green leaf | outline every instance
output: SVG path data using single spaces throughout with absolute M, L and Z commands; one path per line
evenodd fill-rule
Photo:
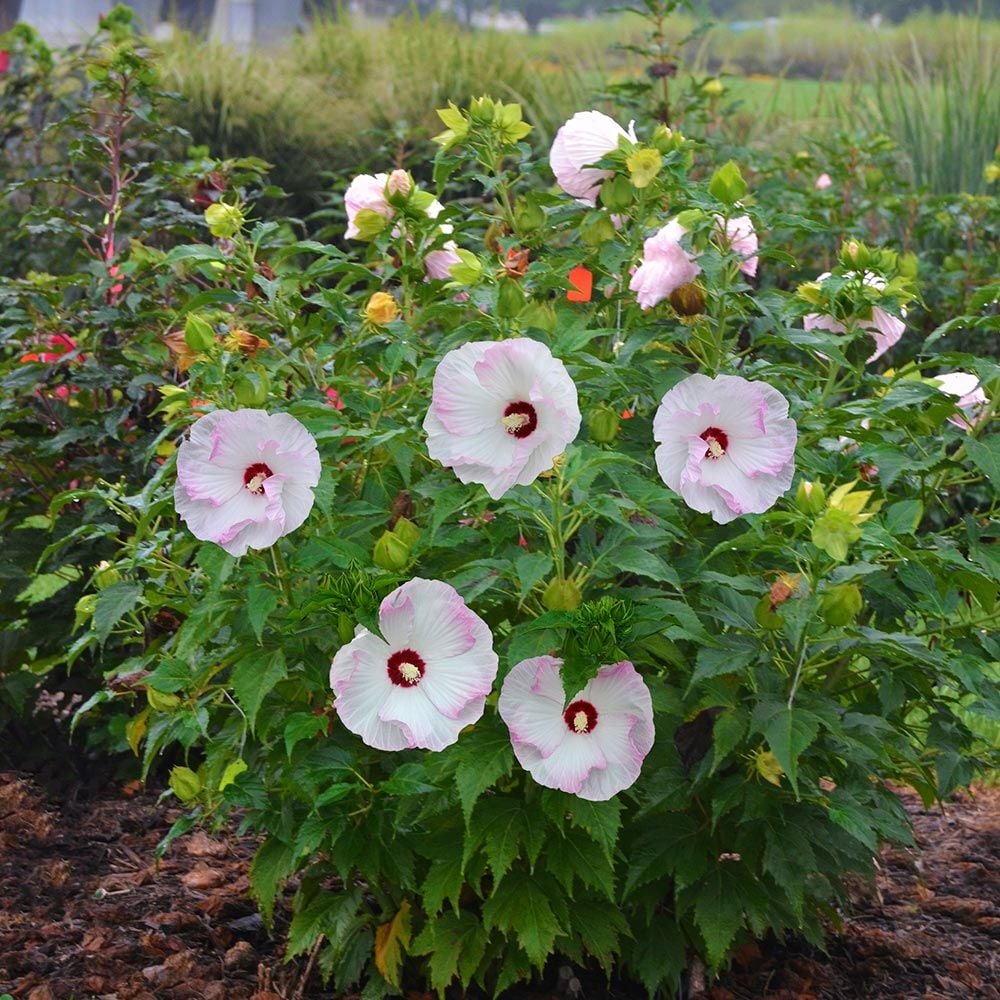
M 924 508 L 921 501 L 914 499 L 900 501 L 891 505 L 885 512 L 885 527 L 892 535 L 910 535 L 915 532 L 923 516 Z
M 482 846 L 497 883 L 505 875 L 520 852 L 520 846 L 524 844 L 526 857 L 532 865 L 538 855 L 545 832 L 541 816 L 534 809 L 526 807 L 519 798 L 489 797 L 480 800 L 475 809 L 467 832 L 463 854 L 463 869 L 475 851 Z
M 677 572 L 658 555 L 634 543 L 615 547 L 606 552 L 601 553 L 603 560 L 607 565 L 623 571 L 647 577 L 656 581 L 669 583 L 679 588 L 680 582 Z
M 622 935 L 629 935 L 629 928 L 627 920 L 621 911 L 600 900 L 582 899 L 574 902 L 572 906 L 572 920 L 573 928 L 587 952 L 598 960 L 606 973 L 610 974 L 619 950 L 619 942 Z
M 446 912 L 427 922 L 412 946 L 412 953 L 429 955 L 430 984 L 441 998 L 456 975 L 460 977 L 463 986 L 467 986 L 485 954 L 488 939 L 488 935 L 481 922 L 474 914 L 467 912 L 456 914 Z
M 311 739 L 327 729 L 328 719 L 323 715 L 315 715 L 310 712 L 296 712 L 287 715 L 284 730 L 284 742 L 287 756 L 291 758 L 292 750 L 299 742 Z
M 246 605 L 247 613 L 252 629 L 259 643 L 262 639 L 263 629 L 267 619 L 277 606 L 278 602 L 278 593 L 272 588 L 261 582 L 256 582 L 249 587 L 246 594 Z
M 455 752 L 459 760 L 455 775 L 455 781 L 466 825 L 468 826 L 475 803 L 485 790 L 497 780 L 510 774 L 513 764 L 513 755 L 508 731 L 493 721 L 484 721 L 478 724 L 472 733 L 464 735 Z
M 287 954 L 290 958 L 310 951 L 319 936 L 324 935 L 336 949 L 344 943 L 353 931 L 358 910 L 363 901 L 361 890 L 356 887 L 340 891 L 318 890 L 304 902 L 297 895 L 295 903 L 293 919 L 288 931 Z M 270 924 L 270 910 L 264 917 Z
M 772 751 L 788 777 L 797 798 L 797 764 L 799 756 L 816 738 L 818 731 L 818 719 L 811 713 L 800 709 L 766 703 L 758 706 L 754 713 L 755 727 L 765 736 Z
M 435 914 L 441 910 L 445 901 L 450 901 L 458 914 L 459 897 L 464 880 L 462 858 L 457 851 L 451 850 L 434 859 L 431 863 L 421 889 L 424 909 L 429 914 Z
M 546 848 L 544 858 L 546 869 L 561 882 L 568 895 L 572 898 L 575 878 L 579 879 L 585 886 L 602 891 L 609 900 L 614 899 L 614 871 L 609 860 L 598 843 L 582 830 L 572 828 L 566 831 L 563 838 L 551 838 Z
M 981 441 L 968 435 L 965 444 L 967 453 L 977 467 L 991 482 L 995 486 L 1000 486 L 1000 435 L 993 435 Z
M 118 582 L 100 591 L 93 615 L 93 624 L 97 634 L 98 642 L 104 644 L 115 624 L 127 613 L 134 609 L 143 592 L 143 588 L 139 583 L 127 582 Z
M 230 763 L 224 771 L 219 783 L 219 790 L 222 791 L 229 785 L 235 782 L 236 778 L 248 769 L 248 765 L 242 758 L 238 758 Z
M 246 714 L 248 723 L 253 731 L 258 712 L 264 698 L 287 673 L 284 652 L 280 649 L 274 650 L 256 650 L 241 659 L 233 668 L 231 682 L 237 700 Z
M 713 746 L 713 772 L 718 769 L 725 759 L 740 743 L 746 734 L 749 720 L 746 712 L 739 709 L 726 709 L 715 719 L 712 732 Z
M 694 919 L 705 940 L 709 965 L 714 969 L 721 965 L 737 932 L 743 925 L 743 905 L 731 879 L 724 877 L 722 869 L 717 868 L 706 877 L 697 889 L 694 911 Z
M 513 872 L 496 885 L 493 895 L 483 904 L 483 922 L 487 927 L 492 926 L 514 936 L 524 949 L 529 959 L 536 967 L 541 968 L 551 952 L 556 936 L 563 931 L 550 906 L 549 895 L 545 890 L 545 883 L 523 872 Z
M 258 902 L 265 921 L 270 926 L 273 914 L 274 901 L 279 884 L 296 870 L 295 857 L 292 847 L 273 837 L 269 837 L 258 850 L 250 867 L 250 880 L 251 892 Z M 291 938 L 289 945 L 291 953 Z
M 56 572 L 37 575 L 28 586 L 23 589 L 17 596 L 16 600 L 20 603 L 32 606 L 50 598 L 72 582 L 79 580 L 82 575 L 81 571 L 75 566 L 65 566 Z
M 569 810 L 572 825 L 583 829 L 600 845 L 609 861 L 613 858 L 621 823 L 622 803 L 616 799 L 598 802 L 585 800 L 566 795 L 571 802 Z

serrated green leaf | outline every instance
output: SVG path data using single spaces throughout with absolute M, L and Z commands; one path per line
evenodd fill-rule
M 319 890 L 305 901 L 297 899 L 291 924 L 288 931 L 287 956 L 292 957 L 310 951 L 320 934 L 324 935 L 335 949 L 340 947 L 353 933 L 358 911 L 363 902 L 361 890 L 355 887 L 341 891 Z M 264 918 L 270 923 L 270 911 Z
M 743 906 L 739 896 L 734 890 L 733 880 L 725 877 L 719 868 L 708 875 L 698 887 L 695 898 L 694 919 L 705 941 L 709 965 L 715 970 L 721 965 L 736 934 L 743 925 Z
M 235 782 L 236 778 L 248 769 L 248 765 L 243 759 L 239 758 L 231 762 L 224 771 L 219 783 L 219 790 L 222 791 L 229 785 Z
M 490 797 L 481 799 L 474 810 L 465 840 L 462 864 L 464 869 L 476 850 L 482 846 L 495 879 L 499 881 L 509 870 L 523 845 L 525 858 L 533 865 L 545 836 L 543 818 L 517 798 Z
M 275 898 L 279 884 L 295 871 L 295 857 L 292 847 L 273 837 L 269 837 L 258 850 L 250 867 L 250 880 L 251 892 L 257 900 L 266 923 L 270 924 L 272 917 Z
M 483 720 L 471 733 L 464 735 L 455 751 L 458 761 L 455 776 L 455 782 L 467 827 L 475 804 L 484 791 L 500 778 L 510 774 L 513 766 L 513 754 L 508 731 L 494 721 Z
M 92 619 L 99 643 L 104 644 L 112 629 L 124 615 L 135 608 L 143 592 L 142 586 L 138 583 L 122 581 L 100 590 Z
M 446 901 L 450 901 L 457 914 L 460 893 L 464 881 L 462 859 L 457 851 L 449 851 L 442 856 L 435 858 L 431 863 L 421 889 L 424 909 L 429 914 L 439 913 Z
M 253 731 L 260 707 L 264 698 L 287 673 L 284 652 L 280 648 L 271 650 L 255 650 L 238 661 L 232 671 L 231 682 L 236 698 L 246 715 L 248 723 Z
M 248 588 L 246 596 L 246 606 L 248 618 L 258 642 L 262 639 L 264 625 L 270 615 L 278 605 L 278 594 L 274 589 L 263 583 L 258 582 L 253 584 Z
M 548 896 L 540 881 L 523 872 L 513 872 L 496 885 L 492 896 L 483 905 L 483 922 L 488 927 L 495 927 L 515 937 L 525 951 L 529 959 L 536 967 L 541 968 L 551 952 L 556 936 L 563 931 L 551 908 Z
M 965 445 L 967 453 L 976 466 L 991 482 L 995 486 L 1000 486 L 1000 435 L 992 435 L 984 440 L 978 440 L 970 436 L 966 440 Z
M 463 986 L 467 986 L 485 954 L 488 939 L 488 935 L 480 920 L 473 913 L 464 912 L 457 914 L 445 912 L 427 922 L 412 947 L 413 953 L 429 955 L 430 984 L 441 998 L 456 975 L 460 977 Z
M 788 777 L 794 791 L 797 797 L 798 759 L 802 752 L 810 746 L 818 734 L 818 721 L 812 713 L 796 708 L 780 706 L 774 711 L 768 712 L 768 708 L 774 706 L 758 706 L 754 716 L 773 753 Z M 758 720 L 766 718 L 761 727 Z
M 544 859 L 545 867 L 563 886 L 569 896 L 573 897 L 575 879 L 579 879 L 584 885 L 602 892 L 611 901 L 614 897 L 614 869 L 599 844 L 585 832 L 575 827 L 567 830 L 562 838 L 551 838 L 545 851 Z

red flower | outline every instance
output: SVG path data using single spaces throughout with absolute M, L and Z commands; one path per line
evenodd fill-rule
M 59 333 L 51 335 L 45 339 L 45 344 L 51 349 L 47 351 L 33 352 L 22 355 L 20 359 L 21 363 L 32 362 L 55 363 L 61 361 L 63 357 L 77 349 L 75 341 L 66 334 Z M 80 362 L 85 359 L 82 355 L 74 361 Z
M 569 280 L 571 287 L 566 294 L 567 301 L 575 302 L 587 302 L 591 301 L 593 282 L 593 273 L 583 265 L 578 265 L 569 272 Z
M 335 388 L 328 388 L 324 391 L 327 398 L 327 405 L 332 407 L 339 411 L 344 410 L 344 404 L 338 392 Z
M 8 51 L 4 50 L 0 50 L 0 75 L 7 73 L 9 71 L 10 63 L 10 55 Z

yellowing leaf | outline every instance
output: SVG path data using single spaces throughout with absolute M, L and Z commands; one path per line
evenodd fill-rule
M 410 944 L 410 902 L 404 899 L 399 910 L 392 920 L 377 927 L 375 932 L 374 957 L 376 967 L 386 981 L 397 988 L 400 984 L 400 975 L 403 956 Z
M 781 776 L 785 773 L 774 753 L 770 751 L 759 751 L 754 758 L 754 766 L 759 776 L 775 786 L 781 786 Z
M 239 775 L 247 770 L 248 766 L 242 758 L 238 758 L 230 763 L 226 768 L 219 783 L 219 790 L 221 791 L 234 782 Z
M 125 728 L 125 733 L 128 744 L 137 757 L 139 754 L 139 745 L 148 728 L 149 713 L 149 709 L 144 709 L 140 714 L 130 719 Z

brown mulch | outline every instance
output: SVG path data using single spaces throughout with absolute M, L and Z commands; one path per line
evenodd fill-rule
M 89 799 L 47 800 L 27 777 L 0 772 L 0 990 L 20 1000 L 307 1000 L 329 996 L 303 961 L 282 963 L 283 912 L 271 936 L 247 894 L 247 870 L 255 848 L 254 838 L 196 832 L 180 837 L 158 865 L 153 851 L 180 811 L 132 783 L 115 795 Z M 920 852 L 887 849 L 881 856 L 876 890 L 858 892 L 852 912 L 828 942 L 826 955 L 805 944 L 769 942 L 744 948 L 720 983 L 690 997 L 702 1000 L 896 1000 L 956 998 L 1000 999 L 1000 788 L 981 788 L 958 797 L 944 812 L 924 810 L 914 795 L 902 793 L 914 820 Z M 588 981 L 582 1000 L 601 1000 Z

